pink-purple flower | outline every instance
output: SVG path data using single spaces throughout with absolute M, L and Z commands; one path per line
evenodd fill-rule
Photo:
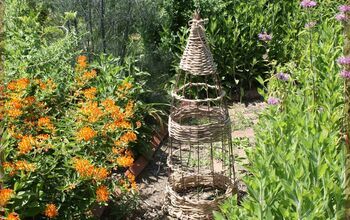
M 258 36 L 259 40 L 264 41 L 264 42 L 271 41 L 272 40 L 272 36 L 271 35 L 266 33 L 267 32 L 261 32 L 263 33 L 259 33 Z
M 350 65 L 350 57 L 341 57 L 336 61 L 341 65 Z
M 348 5 L 342 5 L 340 6 L 339 7 L 339 11 L 345 13 L 350 11 L 350 6 Z
M 340 75 L 341 77 L 346 79 L 350 79 L 350 71 L 344 70 L 342 71 L 341 71 Z
M 348 16 L 344 13 L 340 13 L 335 16 L 336 20 L 340 21 L 344 21 L 348 20 Z
M 302 7 L 307 8 L 315 7 L 317 4 L 315 1 L 309 0 L 303 0 L 300 4 Z
M 267 101 L 268 104 L 271 105 L 276 105 L 280 103 L 280 99 L 273 97 L 269 97 Z
M 281 80 L 282 81 L 289 81 L 290 77 L 290 75 L 289 74 L 280 72 L 281 73 L 278 73 L 275 75 L 277 79 Z

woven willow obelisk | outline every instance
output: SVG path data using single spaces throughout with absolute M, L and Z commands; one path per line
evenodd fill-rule
M 178 74 L 176 84 L 172 92 L 172 106 L 169 118 L 169 132 L 170 150 L 168 160 L 168 164 L 170 168 L 169 181 L 167 187 L 167 200 L 169 204 L 168 209 L 169 215 L 181 219 L 205 219 L 210 218 L 213 210 L 217 209 L 218 203 L 234 192 L 236 192 L 234 162 L 231 133 L 231 124 L 227 107 L 224 100 L 225 94 L 221 87 L 215 64 L 207 43 L 204 26 L 204 22 L 197 13 L 190 22 L 191 28 L 188 42 L 180 63 L 181 72 Z

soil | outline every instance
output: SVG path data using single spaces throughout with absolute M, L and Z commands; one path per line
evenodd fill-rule
M 127 219 L 138 220 L 155 220 L 168 219 L 164 206 L 165 202 L 165 188 L 167 181 L 167 175 L 168 175 L 166 162 L 167 154 L 167 144 L 163 143 L 161 147 L 156 152 L 153 159 L 138 177 L 137 179 L 140 195 L 140 203 L 137 210 Z M 240 179 L 247 173 L 244 167 L 248 162 L 246 158 L 245 150 L 248 148 L 254 147 L 254 132 L 253 128 L 258 120 L 259 114 L 264 108 L 266 104 L 262 102 L 252 102 L 247 104 L 239 103 L 234 103 L 229 106 L 229 111 L 233 127 L 233 136 L 235 151 L 235 158 L 237 158 L 235 162 L 236 171 L 238 175 L 236 176 Z M 239 192 L 238 196 L 241 197 L 246 194 L 246 188 L 243 183 L 244 182 L 239 181 Z

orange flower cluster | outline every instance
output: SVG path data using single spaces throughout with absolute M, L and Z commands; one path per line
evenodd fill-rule
M 123 167 L 128 167 L 132 166 L 132 165 L 134 161 L 133 157 L 131 156 L 120 156 L 122 157 L 118 157 L 117 160 L 118 165 L 122 166 Z
M 46 140 L 50 138 L 50 135 L 48 134 L 40 134 L 35 138 L 39 141 L 43 141 Z
M 83 127 L 83 128 L 79 130 L 77 134 L 77 138 L 79 141 L 84 140 L 84 141 L 88 141 L 92 139 L 97 135 L 96 130 L 95 132 L 92 128 L 88 127 Z
M 82 71 L 86 69 L 88 65 L 87 61 L 87 57 L 83 55 L 77 57 L 76 71 Z
M 49 218 L 54 218 L 58 216 L 58 210 L 55 204 L 49 203 L 51 204 L 47 204 L 44 212 L 44 215 Z
M 132 117 L 134 113 L 134 105 L 133 101 L 128 101 L 128 102 L 125 108 L 125 116 L 128 117 Z
M 136 179 L 135 175 L 131 174 L 133 173 L 129 173 L 125 176 L 127 177 L 128 183 L 127 183 L 123 181 L 121 181 L 121 185 L 122 183 L 124 187 L 125 188 L 129 190 L 131 189 L 135 190 L 137 189 L 137 185 L 135 179 Z
M 133 85 L 129 82 L 125 80 L 124 80 L 122 84 L 119 86 L 118 87 L 118 91 L 122 92 L 125 91 L 126 91 L 132 88 Z
M 22 115 L 23 113 L 22 109 L 23 105 L 23 104 L 22 100 L 17 97 L 13 97 L 11 100 L 6 103 L 7 115 L 12 118 L 16 118 Z
M 109 197 L 109 192 L 107 187 L 103 185 L 102 185 L 98 187 L 96 191 L 96 198 L 97 202 L 107 202 Z
M 123 134 L 120 138 L 120 142 L 121 141 L 125 143 L 134 142 L 137 140 L 137 136 L 134 132 L 130 131 L 127 131 L 127 132 Z
M 88 121 L 92 123 L 94 123 L 98 121 L 103 115 L 103 114 L 102 110 L 98 107 L 98 103 L 96 102 L 87 102 L 80 110 L 82 114 L 86 116 Z
M 96 69 L 95 71 L 94 69 L 90 71 L 86 71 L 83 75 L 82 78 L 83 80 L 87 81 L 96 77 L 97 75 Z
M 18 145 L 19 153 L 22 154 L 26 154 L 30 152 L 35 144 L 35 142 L 34 138 L 30 135 L 28 136 L 23 136 L 21 140 Z
M 106 168 L 100 167 L 102 168 L 95 168 L 93 174 L 93 178 L 97 181 L 101 181 L 105 180 L 108 177 L 109 173 Z
M 20 220 L 20 218 L 18 214 L 14 212 L 10 213 L 7 217 L 6 220 Z
M 6 206 L 6 205 L 13 195 L 13 190 L 11 189 L 0 189 L 0 207 L 2 207 Z
M 118 111 L 116 112 L 120 112 L 120 108 L 119 107 L 115 105 L 115 101 L 111 99 L 104 99 L 106 100 L 102 101 L 101 105 L 102 103 L 102 105 L 108 113 L 112 113 Z
M 24 99 L 24 103 L 28 106 L 32 105 L 36 102 L 36 98 L 33 96 L 29 96 Z
M 94 171 L 94 167 L 88 160 L 84 159 L 74 158 L 73 161 L 73 166 L 80 176 L 84 178 L 88 178 L 92 176 Z
M 9 162 L 5 162 L 2 164 L 5 171 L 9 172 L 11 177 L 12 176 L 15 175 L 17 171 L 20 171 L 31 172 L 35 171 L 35 165 L 26 161 L 23 161 L 21 160 L 14 163 Z
M 16 80 L 12 81 L 7 85 L 7 89 L 11 90 L 12 91 L 22 91 L 26 89 L 30 83 L 29 79 L 27 78 L 23 78 Z
M 86 89 L 83 91 L 84 96 L 88 99 L 94 99 L 97 92 L 97 89 L 94 87 L 90 87 L 92 88 Z
M 99 168 L 96 167 L 87 160 L 85 159 L 74 158 L 73 162 L 73 166 L 80 176 L 84 178 L 92 178 L 96 180 L 97 181 L 102 181 L 106 179 L 108 177 L 109 173 L 106 168 L 101 167 Z
M 48 79 L 45 83 L 41 80 L 40 79 L 36 79 L 35 82 L 35 83 L 39 85 L 40 89 L 47 91 L 51 91 L 55 90 L 57 86 L 52 79 Z
M 22 115 L 23 113 L 21 110 L 17 109 L 9 109 L 8 112 L 8 116 L 14 118 L 16 118 Z
M 43 118 L 39 118 L 38 121 L 38 126 L 41 128 L 46 128 L 50 130 L 54 130 L 54 127 L 49 117 L 41 117 Z

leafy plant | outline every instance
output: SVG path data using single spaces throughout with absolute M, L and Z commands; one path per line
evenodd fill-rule
M 269 106 L 261 116 L 256 131 L 256 147 L 248 151 L 248 157 L 251 165 L 247 167 L 251 174 L 244 179 L 248 190 L 248 196 L 241 201 L 239 206 L 236 196 L 221 206 L 221 213 L 214 214 L 217 219 L 344 219 L 344 189 L 345 155 L 344 142 L 341 135 L 344 103 L 342 91 L 343 87 L 339 74 L 339 68 L 335 63 L 336 58 L 340 55 L 342 50 L 341 25 L 333 18 L 328 18 L 326 14 L 313 29 L 313 34 L 311 39 L 308 30 L 302 31 L 298 34 L 298 47 L 304 48 L 304 54 L 297 59 L 277 68 L 278 74 L 273 74 L 268 81 L 266 97 L 270 97 Z M 310 66 L 310 55 L 313 60 L 313 70 L 316 75 L 311 75 Z M 315 12 L 322 9 L 327 3 L 322 2 Z M 316 86 L 317 91 L 315 100 L 312 91 Z

